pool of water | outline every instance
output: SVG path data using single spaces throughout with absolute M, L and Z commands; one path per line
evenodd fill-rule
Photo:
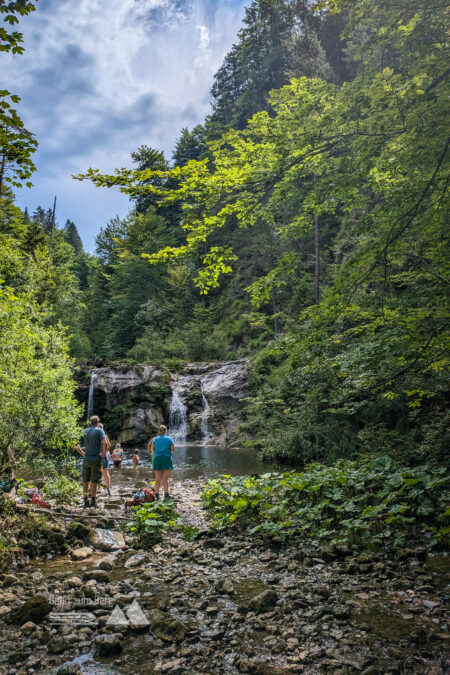
M 251 474 L 260 474 L 273 471 L 288 470 L 289 467 L 264 462 L 256 455 L 254 450 L 246 449 L 230 449 L 212 446 L 185 445 L 176 447 L 173 457 L 174 470 L 171 477 L 175 480 L 195 479 L 203 477 L 208 478 L 222 474 L 238 475 Z M 140 477 L 148 475 L 151 468 L 151 464 L 149 455 L 145 448 L 140 448 L 140 463 L 135 470 L 132 466 L 132 450 L 125 450 L 121 471 L 127 474 L 131 471 Z M 110 470 L 112 475 L 119 471 L 111 465 Z

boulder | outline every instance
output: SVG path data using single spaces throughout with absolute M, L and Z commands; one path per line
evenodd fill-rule
M 180 642 L 184 637 L 189 627 L 182 621 L 173 617 L 168 614 L 157 609 L 152 609 L 147 612 L 147 618 L 149 622 L 150 628 L 155 636 L 166 642 Z
M 229 578 L 225 578 L 218 580 L 216 583 L 216 590 L 220 593 L 230 594 L 234 593 L 235 588 L 233 583 L 231 579 Z
M 30 621 L 36 624 L 41 623 L 44 618 L 51 612 L 51 607 L 46 598 L 41 595 L 35 595 L 28 600 L 23 604 L 14 612 L 11 615 L 12 622 L 19 625 L 22 625 Z
M 83 573 L 83 581 L 95 581 L 101 583 L 105 583 L 109 582 L 110 578 L 109 574 L 105 570 L 97 569 L 98 570 L 93 570 Z
M 111 551 L 125 548 L 126 546 L 122 533 L 114 530 L 104 529 L 98 528 L 90 532 L 89 539 L 90 544 L 96 549 L 104 551 Z
M 118 654 L 122 651 L 121 634 L 114 633 L 112 634 L 105 634 L 97 635 L 94 640 L 96 651 L 99 656 L 110 656 Z
M 106 559 L 101 560 L 98 566 L 100 570 L 105 570 L 108 572 L 112 571 L 113 570 L 113 566 L 112 561 L 105 558 Z
M 4 577 L 3 582 L 3 587 L 6 588 L 10 587 L 19 583 L 19 579 L 15 576 L 11 574 L 9 574 Z
M 276 603 L 278 599 L 278 595 L 274 590 L 270 589 L 271 590 L 266 590 L 250 599 L 249 604 L 250 608 L 257 612 L 263 612 L 273 608 Z
M 57 636 L 50 641 L 47 646 L 49 653 L 57 655 L 61 654 L 65 651 L 70 647 L 70 643 L 65 638 Z
M 90 547 L 79 547 L 81 548 L 74 549 L 71 554 L 71 557 L 76 560 L 82 560 L 87 558 L 91 556 L 94 550 Z
M 73 539 L 86 540 L 89 536 L 92 530 L 92 528 L 82 523 L 76 522 L 70 522 L 67 532 L 67 539 Z
M 139 553 L 134 555 L 133 555 L 129 558 L 128 559 L 125 564 L 124 567 L 128 569 L 131 568 L 136 567 L 145 561 L 147 555 Z
M 79 663 L 74 662 L 72 663 L 63 664 L 56 672 L 56 675 L 75 675 L 81 671 L 81 667 Z

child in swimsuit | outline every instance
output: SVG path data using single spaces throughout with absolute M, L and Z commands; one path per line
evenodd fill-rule
M 136 448 L 133 452 L 132 460 L 133 466 L 133 468 L 136 468 L 140 461 L 139 454 L 139 450 L 137 449 Z
M 112 453 L 112 457 L 113 463 L 116 468 L 121 468 L 121 466 L 123 458 L 123 450 L 120 445 L 121 444 L 117 443 Z

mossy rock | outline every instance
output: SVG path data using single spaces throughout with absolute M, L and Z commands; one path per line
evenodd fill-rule
M 82 523 L 76 522 L 71 522 L 68 528 L 67 535 L 67 539 L 76 539 L 84 542 L 89 536 L 92 529 L 88 526 Z
M 34 623 L 41 623 L 44 618 L 51 612 L 51 606 L 43 595 L 36 595 L 28 600 L 11 615 L 11 622 L 21 626 L 31 620 Z

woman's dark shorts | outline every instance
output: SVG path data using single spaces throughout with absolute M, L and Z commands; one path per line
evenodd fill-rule
M 97 461 L 83 460 L 82 469 L 82 482 L 85 483 L 91 482 L 94 483 L 98 483 L 101 479 L 101 464 L 100 459 Z
M 114 460 L 114 466 L 116 467 L 120 467 L 122 463 L 122 460 Z

